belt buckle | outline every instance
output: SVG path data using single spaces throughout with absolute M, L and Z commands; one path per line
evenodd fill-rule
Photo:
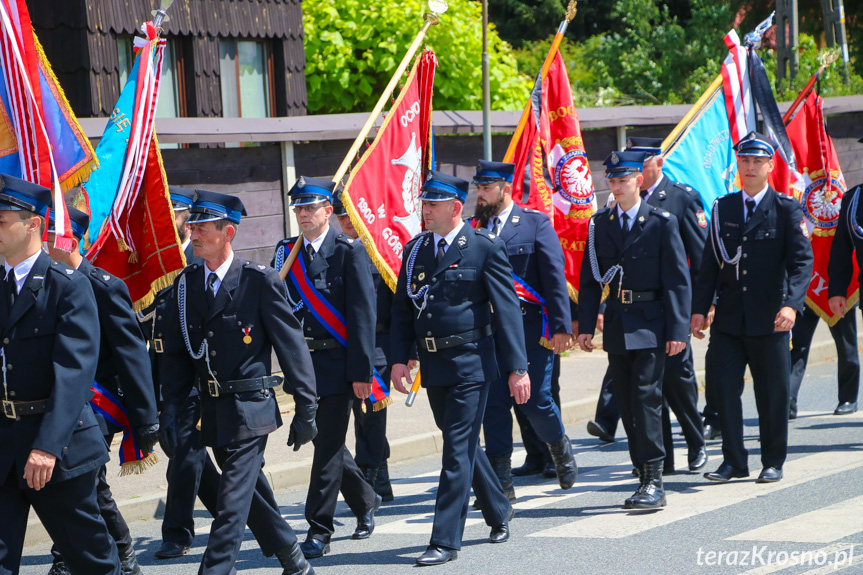
M 14 402 L 7 400 L 2 400 L 2 404 L 3 412 L 4 416 L 10 419 L 17 419 L 17 414 L 15 408 Z
M 428 352 L 437 352 L 437 346 L 436 348 L 435 338 L 431 337 L 426 337 L 425 340 L 425 344 Z
M 306 337 L 303 339 L 305 339 L 307 346 L 309 352 L 312 353 L 317 350 L 310 348 L 309 346 L 309 343 L 314 341 L 314 338 L 310 337 Z
M 155 338 L 157 339 L 153 339 L 153 345 L 155 353 L 160 353 L 160 354 L 164 352 L 163 342 L 161 338 Z
M 213 397 L 219 397 L 219 386 L 217 380 L 207 380 L 207 386 L 209 394 Z
M 621 303 L 626 304 L 633 304 L 633 295 L 632 290 L 621 290 Z

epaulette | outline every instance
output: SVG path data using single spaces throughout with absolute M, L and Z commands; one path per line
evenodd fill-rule
M 660 208 L 653 207 L 649 213 L 652 215 L 655 215 L 661 217 L 665 219 L 669 219 L 671 214 L 668 211 L 659 209 Z
M 354 239 L 344 234 L 345 233 L 341 233 L 336 236 L 336 240 L 349 245 L 353 245 L 355 241 Z
M 788 201 L 792 201 L 796 202 L 797 200 L 791 196 L 777 192 L 777 196 L 782 199 Z
M 190 273 L 196 270 L 200 267 L 201 264 L 194 263 L 187 266 L 180 271 L 176 279 L 188 273 Z
M 606 214 L 611 210 L 614 208 L 611 206 L 606 206 L 599 209 L 593 214 L 592 214 L 591 218 L 596 218 L 602 215 Z
M 94 266 L 90 273 L 91 276 L 99 280 L 106 285 L 114 279 L 114 276 L 105 271 Z
M 493 241 L 497 236 L 497 235 L 491 232 L 486 228 L 475 228 L 474 231 L 476 235 L 484 238 L 489 241 Z
M 75 269 L 61 262 L 55 261 L 51 262 L 52 266 L 47 269 L 55 271 L 58 275 L 70 279 L 76 271 Z
M 405 245 L 405 249 L 409 248 L 417 242 L 428 236 L 433 232 L 427 231 L 422 231 L 408 241 L 409 242 Z
M 264 273 L 268 270 L 268 266 L 249 260 L 243 260 L 243 267 L 252 270 L 254 270 L 260 273 Z
M 523 208 L 523 211 L 526 213 L 540 213 L 539 211 L 531 208 Z

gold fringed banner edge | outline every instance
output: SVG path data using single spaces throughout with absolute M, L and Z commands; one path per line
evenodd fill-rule
M 141 460 L 123 463 L 120 467 L 119 476 L 135 475 L 144 473 L 148 469 L 155 466 L 159 461 L 158 457 L 155 451 Z
M 150 305 L 155 299 L 155 295 L 162 290 L 173 285 L 176 278 L 183 270 L 181 269 L 170 272 L 151 282 L 151 289 L 146 295 L 133 303 L 133 308 L 135 312 L 142 311 Z
M 373 404 L 373 411 L 377 412 L 382 410 L 386 408 L 393 403 L 392 396 L 386 396 L 386 397 L 378 401 Z
M 810 297 L 806 296 L 805 305 L 809 306 L 829 327 L 833 327 L 840 318 L 840 316 L 833 316 L 829 315 L 814 304 Z M 853 292 L 851 296 L 846 299 L 846 308 L 850 309 L 854 305 L 858 303 L 859 299 L 859 289 Z

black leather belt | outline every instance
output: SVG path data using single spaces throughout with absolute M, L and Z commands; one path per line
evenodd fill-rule
M 625 304 L 630 304 L 638 302 L 647 302 L 661 300 L 662 298 L 662 292 L 659 290 L 641 291 L 625 290 L 620 290 L 620 297 L 618 298 L 615 290 L 611 290 L 611 294 L 615 297 L 611 298 Z
M 7 419 L 16 419 L 20 416 L 35 415 L 40 415 L 46 413 L 49 400 L 40 400 L 25 402 L 2 400 L 3 414 Z
M 492 334 L 492 328 L 490 324 L 484 327 L 453 335 L 438 338 L 428 337 L 418 340 L 418 345 L 420 349 L 431 352 L 437 352 L 438 350 L 455 347 L 476 341 Z
M 211 380 L 206 380 L 206 391 L 213 397 L 219 397 L 220 395 L 250 391 L 262 391 L 279 385 L 283 382 L 283 377 L 271 375 L 257 378 L 238 380 L 233 380 L 225 382 L 218 382 Z
M 333 338 L 327 339 L 316 339 L 306 338 L 306 343 L 308 347 L 309 351 L 318 351 L 343 347 L 339 341 Z
M 164 352 L 163 342 L 162 338 L 155 338 L 151 340 L 151 346 L 155 352 L 160 354 Z

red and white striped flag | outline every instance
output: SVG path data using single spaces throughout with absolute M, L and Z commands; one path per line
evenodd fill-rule
M 729 54 L 722 65 L 721 73 L 723 82 L 723 89 L 731 133 L 731 143 L 736 144 L 743 137 L 755 129 L 755 111 L 752 100 L 750 80 L 748 70 L 748 60 L 746 48 L 741 45 L 737 34 L 733 29 L 725 36 L 724 41 L 729 50 Z

